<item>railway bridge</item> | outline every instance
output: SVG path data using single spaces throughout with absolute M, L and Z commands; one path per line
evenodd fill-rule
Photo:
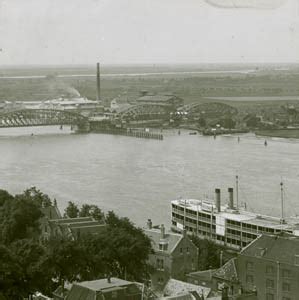
M 70 125 L 75 126 L 78 131 L 89 131 L 89 123 L 88 118 L 80 114 L 63 110 L 53 109 L 31 109 L 25 108 L 23 109 L 18 109 L 4 112 L 0 114 L 0 128 L 20 127 L 41 126 L 64 125 Z

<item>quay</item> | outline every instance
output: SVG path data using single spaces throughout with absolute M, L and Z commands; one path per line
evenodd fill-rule
M 147 132 L 139 130 L 133 130 L 130 128 L 108 128 L 98 127 L 91 123 L 90 130 L 90 132 L 95 133 L 118 135 L 126 136 L 138 138 L 148 139 L 163 140 L 163 136 L 162 134 Z

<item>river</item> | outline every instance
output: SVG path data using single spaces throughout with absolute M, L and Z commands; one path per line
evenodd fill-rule
M 35 186 L 51 197 L 56 198 L 62 211 L 70 200 L 80 205 L 84 203 L 95 203 L 105 211 L 112 210 L 123 216 L 127 216 L 140 226 L 144 225 L 147 219 L 151 218 L 154 224 L 163 223 L 170 225 L 170 200 L 180 197 L 202 198 L 205 194 L 212 196 L 215 188 L 221 188 L 223 203 L 227 198 L 227 188 L 235 185 L 235 177 L 237 173 L 240 179 L 239 202 L 246 202 L 248 210 L 278 216 L 280 212 L 280 181 L 283 180 L 285 188 L 285 210 L 287 215 L 299 214 L 299 140 L 268 139 L 268 146 L 264 146 L 264 138 L 258 138 L 250 134 L 242 135 L 239 144 L 236 136 L 219 136 L 215 138 L 189 134 L 184 131 L 179 136 L 175 130 L 166 132 L 163 141 L 142 139 L 129 137 L 99 134 L 71 134 L 68 128 L 63 129 L 47 127 L 37 128 L 22 128 L 0 129 L 0 188 L 8 190 L 12 194 L 20 193 L 29 186 Z

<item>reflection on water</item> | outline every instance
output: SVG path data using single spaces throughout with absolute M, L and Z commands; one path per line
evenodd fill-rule
M 237 136 L 205 137 L 181 132 L 180 136 L 174 131 L 167 132 L 163 141 L 139 139 L 119 136 L 96 134 L 63 134 L 71 131 L 45 127 L 35 128 L 0 129 L 0 156 L 1 188 L 6 189 L 12 193 L 18 193 L 28 187 L 34 185 L 52 197 L 56 197 L 63 210 L 69 200 L 79 203 L 95 203 L 105 210 L 113 210 L 122 215 L 127 216 L 140 225 L 144 224 L 147 218 L 152 218 L 155 223 L 170 223 L 170 200 L 179 197 L 201 198 L 205 193 L 213 196 L 214 189 L 220 186 L 222 193 L 222 201 L 228 201 L 227 188 L 234 185 L 235 175 L 239 174 L 240 184 L 240 202 L 246 202 L 249 209 L 272 215 L 279 215 L 280 207 L 280 182 L 282 177 L 285 184 L 286 211 L 289 215 L 299 213 L 299 204 L 297 200 L 299 189 L 299 140 L 268 139 L 268 146 L 264 147 L 264 138 L 257 138 L 251 135 L 244 135 L 237 143 Z

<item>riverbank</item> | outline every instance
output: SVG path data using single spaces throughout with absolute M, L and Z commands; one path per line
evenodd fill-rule
M 296 128 L 292 129 L 284 129 L 266 130 L 261 130 L 255 131 L 255 135 L 260 136 L 276 137 L 283 138 L 292 138 L 299 139 L 299 128 Z

